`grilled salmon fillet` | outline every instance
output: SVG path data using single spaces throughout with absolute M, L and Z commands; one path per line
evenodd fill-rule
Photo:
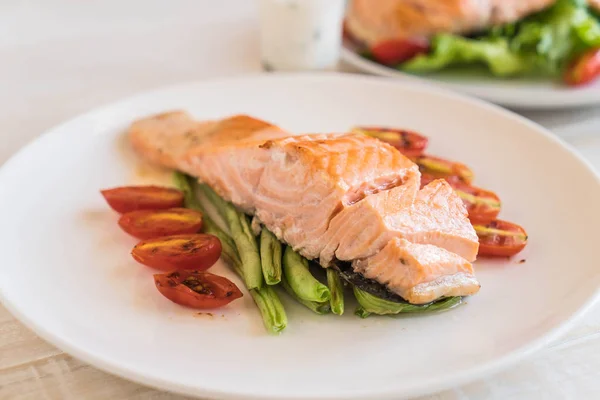
M 187 113 L 183 111 L 174 111 L 151 116 L 134 122 L 129 129 L 129 138 L 133 148 L 150 162 L 170 168 L 178 168 L 176 160 L 192 147 L 202 142 L 207 134 L 218 122 L 214 121 L 198 122 Z
M 392 291 L 417 304 L 430 302 L 440 297 L 472 294 L 479 289 L 470 262 L 474 260 L 478 249 L 478 241 L 461 200 L 444 180 L 436 180 L 420 190 L 420 174 L 417 166 L 391 146 L 371 137 L 354 134 L 318 134 L 294 136 L 271 124 L 246 116 L 237 116 L 207 123 L 195 123 L 188 114 L 175 112 L 151 117 L 133 123 L 129 133 L 134 148 L 148 160 L 187 172 L 209 185 L 221 196 L 249 214 L 253 215 L 280 239 L 309 259 L 317 259 L 325 268 L 335 260 L 348 261 L 357 272 L 386 286 Z M 394 256 L 402 253 L 402 260 Z
M 328 228 L 333 218 L 372 194 L 406 184 L 413 190 L 408 194 L 410 203 L 417 191 L 420 175 L 417 166 L 394 148 L 375 139 L 363 135 L 346 134 L 342 135 L 314 135 L 255 142 L 249 141 L 200 147 L 187 154 L 185 161 L 201 180 L 208 184 L 224 198 L 256 217 L 281 240 L 293 246 L 296 251 L 310 259 L 319 258 L 327 239 Z
M 184 167 L 179 162 L 183 155 L 198 146 L 212 143 L 258 139 L 259 140 L 289 136 L 289 134 L 273 124 L 245 115 L 236 115 L 222 120 L 198 122 L 191 115 L 184 111 L 177 110 L 150 116 L 134 122 L 128 132 L 130 141 L 134 149 L 152 163 L 175 169 Z
M 439 33 L 471 33 L 493 25 L 516 21 L 528 15 L 541 10 L 553 4 L 556 0 L 376 0 L 351 0 L 346 17 L 346 26 L 350 34 L 357 40 L 369 46 L 387 40 L 411 38 L 428 38 Z
M 415 184 L 412 180 L 404 185 L 389 191 L 371 196 L 334 217 L 331 224 L 332 235 L 320 256 L 320 265 L 327 265 L 332 259 L 349 260 L 367 257 L 376 253 L 393 238 L 402 238 L 418 244 L 432 244 L 461 256 L 468 261 L 475 261 L 479 246 L 478 238 L 470 223 L 462 201 L 445 180 L 434 180 L 417 193 L 411 185 Z
M 388 242 L 384 248 L 373 256 L 366 259 L 361 259 L 353 261 L 353 269 L 366 277 L 382 283 L 409 302 L 416 304 L 428 303 L 435 299 L 442 297 L 459 296 L 474 294 L 479 290 L 480 286 L 473 274 L 473 269 L 471 264 L 459 256 L 442 248 L 433 245 L 412 243 L 404 239 L 394 238 Z

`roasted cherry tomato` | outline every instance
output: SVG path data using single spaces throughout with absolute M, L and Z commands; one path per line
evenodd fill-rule
M 453 188 L 457 194 L 463 201 L 467 209 L 469 217 L 472 223 L 484 224 L 496 219 L 501 209 L 501 202 L 499 198 L 494 192 L 476 187 L 463 182 L 459 177 L 455 176 L 443 177 Z M 437 178 L 429 174 L 423 173 L 421 177 L 421 187 L 423 187 Z
M 600 74 L 600 48 L 596 49 L 593 49 L 579 56 L 567 69 L 565 75 L 565 82 L 570 85 L 575 86 L 587 84 L 596 79 Z
M 371 53 L 374 59 L 380 63 L 391 66 L 394 66 L 413 58 L 418 54 L 427 53 L 429 49 L 429 45 L 427 41 L 414 39 L 410 40 L 407 39 L 403 40 L 397 39 L 399 40 L 388 40 L 380 42 L 371 47 Z
M 178 304 L 189 307 L 199 309 L 208 309 L 221 307 L 243 296 L 242 293 L 237 286 L 226 278 L 208 272 L 192 271 L 177 271 L 167 274 L 154 274 L 155 284 L 160 293 L 170 300 Z
M 181 207 L 183 204 L 183 194 L 180 190 L 154 186 L 130 186 L 126 187 L 121 187 L 110 189 L 100 191 L 112 209 L 120 213 L 124 213 L 132 211 L 150 209 L 164 209 L 176 207 Z
M 182 234 L 190 234 L 199 232 L 202 226 L 202 214 L 194 210 L 183 208 L 172 208 L 164 210 L 141 210 L 129 212 L 122 215 L 118 222 L 120 226 L 123 230 L 131 235 L 140 239 L 147 239 L 164 236 L 168 236 Z
M 526 246 L 528 237 L 524 229 L 520 226 L 506 221 L 499 220 L 495 220 L 485 225 L 474 224 L 475 230 L 479 238 L 480 245 L 478 255 L 483 256 L 499 256 L 510 257 L 520 252 Z
M 454 189 L 456 183 L 458 182 L 462 182 L 462 181 L 458 176 L 452 175 L 441 178 L 438 177 L 428 173 L 421 173 L 421 183 L 420 181 L 421 188 L 425 187 L 428 184 L 437 179 L 442 179 L 446 180 Z
M 400 129 L 396 129 L 377 127 L 354 127 L 352 132 L 363 134 L 379 139 L 391 145 L 407 156 L 414 157 L 422 155 L 428 144 L 428 138 L 412 131 Z
M 133 249 L 131 254 L 135 260 L 147 266 L 166 271 L 179 270 L 205 270 L 212 266 L 220 257 L 222 249 L 220 240 L 216 236 L 205 234 L 189 234 L 187 235 L 179 235 L 160 237 L 139 242 Z
M 440 158 L 427 155 L 422 155 L 415 157 L 411 157 L 416 164 L 418 165 L 421 172 L 436 177 L 434 178 L 458 177 L 462 182 L 471 183 L 474 178 L 474 173 L 469 167 L 464 164 L 447 160 Z

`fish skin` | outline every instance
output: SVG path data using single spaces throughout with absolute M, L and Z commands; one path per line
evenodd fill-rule
M 416 244 L 400 238 L 394 238 L 387 243 L 385 247 L 374 256 L 353 262 L 353 269 L 368 278 L 383 284 L 409 302 L 415 304 L 426 304 L 442 297 L 462 296 L 476 294 L 480 288 L 479 282 L 475 279 L 472 265 L 461 257 L 442 248 L 428 244 Z

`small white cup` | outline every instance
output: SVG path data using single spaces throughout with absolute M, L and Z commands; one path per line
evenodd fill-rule
M 260 12 L 260 46 L 263 66 L 268 70 L 290 71 L 313 70 L 333 70 L 337 68 L 340 55 L 342 36 L 342 22 L 345 8 L 346 0 L 259 0 Z

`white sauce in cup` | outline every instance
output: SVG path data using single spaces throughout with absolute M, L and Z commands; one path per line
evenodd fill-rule
M 331 70 L 337 67 L 340 54 L 342 34 L 342 23 L 346 0 L 259 0 L 260 10 L 260 41 L 262 62 L 266 69 L 283 71 L 306 70 Z

